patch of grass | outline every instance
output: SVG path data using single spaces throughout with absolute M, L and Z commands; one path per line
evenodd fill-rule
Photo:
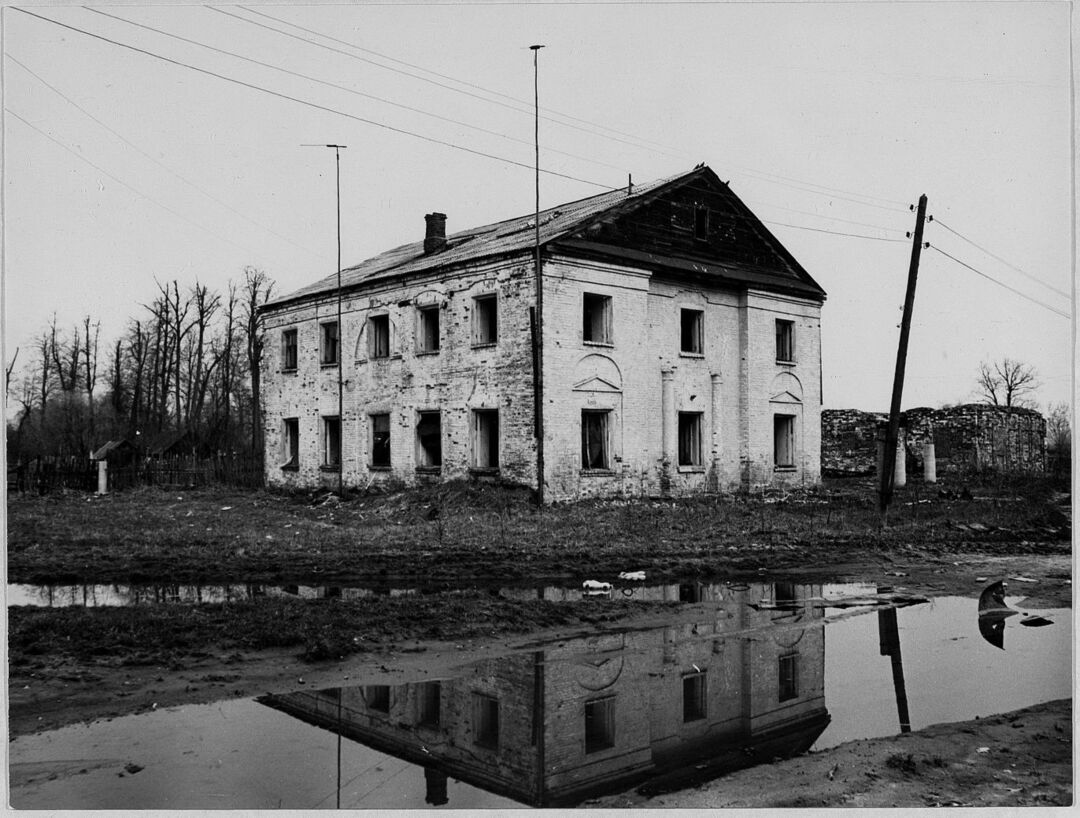
M 906 754 L 896 753 L 887 757 L 885 761 L 886 766 L 896 770 L 907 776 L 913 776 L 918 774 L 918 766 L 912 754 L 908 753 Z

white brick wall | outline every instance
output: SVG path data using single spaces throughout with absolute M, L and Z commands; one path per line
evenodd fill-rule
M 544 263 L 544 328 L 545 450 L 546 494 L 549 501 L 595 496 L 669 493 L 679 495 L 744 485 L 816 482 L 820 474 L 820 305 L 808 300 L 756 291 L 742 293 L 661 279 L 641 269 L 556 256 Z M 469 476 L 473 458 L 472 410 L 497 407 L 500 414 L 500 477 L 535 486 L 532 367 L 529 313 L 534 293 L 531 256 L 512 260 L 474 264 L 449 276 L 416 278 L 403 284 L 385 283 L 344 299 L 342 340 L 344 389 L 342 431 L 343 480 L 350 487 L 390 481 L 406 483 Z M 268 482 L 273 485 L 336 486 L 338 472 L 321 469 L 321 417 L 338 414 L 337 368 L 319 365 L 319 323 L 336 317 L 337 303 L 332 294 L 321 301 L 269 311 L 263 385 Z M 609 469 L 599 471 L 582 470 L 582 410 L 609 410 Z M 418 471 L 416 428 L 419 411 L 441 409 L 443 466 L 437 475 Z M 611 344 L 585 342 L 582 327 L 583 293 L 610 296 L 612 308 Z M 473 297 L 487 293 L 498 294 L 499 341 L 494 346 L 473 346 Z M 773 466 L 773 416 L 777 413 L 796 415 L 795 468 L 780 471 Z M 701 414 L 701 466 L 678 466 L 678 412 Z M 370 467 L 370 414 L 391 414 L 391 469 Z M 439 304 L 441 347 L 437 355 L 417 352 L 418 306 Z M 388 315 L 391 325 L 391 357 L 379 360 L 368 357 L 366 322 L 371 315 Z M 702 353 L 680 352 L 680 315 L 683 308 L 703 311 Z M 283 418 L 299 418 L 301 460 L 296 470 L 284 469 Z M 795 322 L 795 363 L 776 361 L 775 322 L 778 317 Z M 282 330 L 298 329 L 298 365 L 295 373 L 282 372 Z M 663 396 L 663 372 L 669 372 L 669 402 Z

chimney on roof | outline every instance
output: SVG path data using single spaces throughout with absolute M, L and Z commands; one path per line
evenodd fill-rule
M 430 254 L 436 252 L 442 249 L 446 246 L 446 233 L 445 229 L 446 219 L 446 214 L 437 212 L 425 215 L 426 229 L 426 233 L 424 241 L 424 254 Z

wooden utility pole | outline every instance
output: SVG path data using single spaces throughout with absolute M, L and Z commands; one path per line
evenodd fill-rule
M 544 505 L 544 427 L 543 384 L 543 291 L 539 217 L 540 207 L 539 164 L 539 115 L 538 92 L 538 52 L 544 45 L 530 45 L 534 58 L 534 113 L 535 177 L 535 206 L 534 225 L 535 299 L 534 313 L 530 315 L 533 341 L 535 435 L 536 439 L 537 487 L 537 504 L 542 510 Z
M 927 205 L 927 198 L 924 193 L 919 199 L 907 284 L 893 385 L 892 397 L 883 458 L 879 499 L 880 510 L 883 517 L 891 501 L 899 425 L 899 418 L 904 380 L 911 319 L 916 286 L 919 262 L 921 254 L 923 231 Z

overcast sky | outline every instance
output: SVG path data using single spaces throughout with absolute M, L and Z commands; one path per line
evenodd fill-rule
M 333 151 L 301 145 L 340 143 L 344 265 L 423 236 L 425 212 L 445 211 L 450 232 L 532 211 L 532 43 L 540 43 L 541 167 L 541 205 L 546 207 L 624 185 L 673 175 L 706 161 L 771 229 L 829 294 L 823 312 L 824 405 L 887 410 L 914 222 L 909 206 L 924 192 L 935 220 L 926 230 L 907 372 L 904 407 L 970 401 L 979 362 L 1008 356 L 1033 364 L 1043 384 L 1036 398 L 1042 405 L 1070 399 L 1072 348 L 1070 17 L 1068 3 L 865 3 L 391 4 L 376 5 L 98 6 L 25 5 L 3 9 L 5 336 L 8 357 L 43 330 L 53 313 L 68 327 L 88 313 L 102 323 L 102 341 L 113 339 L 155 294 L 157 281 L 201 282 L 221 291 L 250 264 L 265 271 L 283 294 L 335 271 Z

